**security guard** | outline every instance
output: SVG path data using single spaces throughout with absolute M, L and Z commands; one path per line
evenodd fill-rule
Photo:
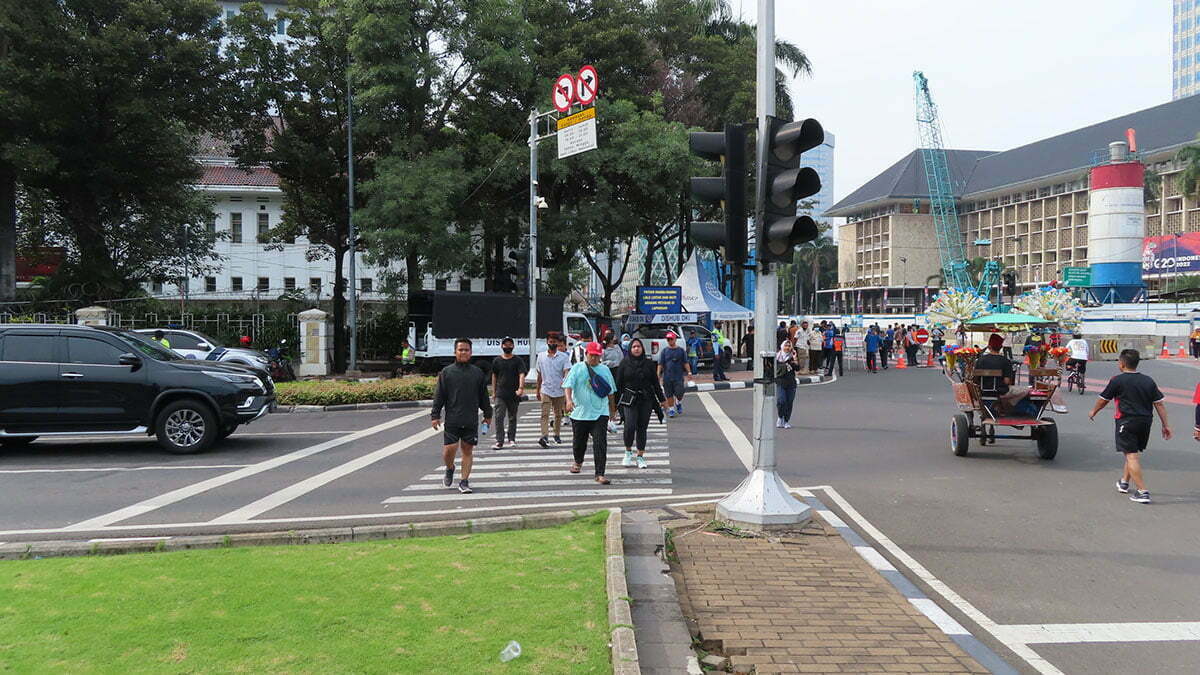
M 161 330 L 156 330 L 153 334 L 153 339 L 167 349 L 171 349 L 171 345 L 169 341 L 165 338 L 165 333 Z
M 411 372 L 415 365 L 415 356 L 413 351 L 410 346 L 409 342 L 406 339 L 402 341 L 402 348 L 400 356 L 401 367 L 401 371 L 405 373 Z
M 724 368 L 724 351 L 728 341 L 722 333 L 719 327 L 715 326 L 711 333 L 713 344 L 714 353 L 713 362 L 713 377 L 714 381 L 727 381 L 729 378 L 725 375 Z

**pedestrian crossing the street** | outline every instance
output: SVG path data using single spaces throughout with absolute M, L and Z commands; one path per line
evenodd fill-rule
M 551 436 L 549 448 L 543 448 L 537 443 L 540 436 L 540 407 L 534 407 L 519 417 L 515 443 L 498 450 L 491 449 L 497 438 L 494 427 L 486 436 L 480 436 L 480 445 L 475 448 L 470 483 L 474 493 L 461 495 L 457 489 L 458 471 L 452 489 L 443 485 L 444 467 L 439 465 L 394 496 L 384 500 L 384 504 L 422 504 L 439 502 L 587 497 L 604 497 L 655 496 L 672 494 L 672 481 L 666 424 L 653 419 L 648 429 L 645 456 L 647 468 L 623 467 L 624 443 L 621 428 L 608 433 L 608 456 L 605 474 L 612 482 L 608 485 L 596 484 L 592 449 L 590 441 L 580 474 L 568 473 L 572 462 L 572 429 L 569 419 L 564 419 L 560 444 L 556 444 Z M 455 469 L 461 470 L 461 458 Z

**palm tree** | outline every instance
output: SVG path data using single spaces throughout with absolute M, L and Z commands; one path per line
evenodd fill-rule
M 744 43 L 754 44 L 756 39 L 756 26 L 742 21 L 740 17 L 735 16 L 728 0 L 694 0 L 697 13 L 704 18 L 701 30 L 705 35 L 721 37 L 731 43 Z M 775 44 L 776 70 L 775 81 L 777 106 L 780 111 L 790 113 L 792 109 L 792 101 L 788 87 L 789 73 L 791 78 L 802 75 L 811 76 L 811 64 L 803 50 L 790 42 L 777 39 Z
M 1194 194 L 1200 181 L 1200 145 L 1193 144 L 1186 146 L 1179 150 L 1175 159 L 1184 166 L 1179 179 L 1182 194 L 1187 195 Z M 1200 141 L 1200 134 L 1197 134 L 1197 141 Z

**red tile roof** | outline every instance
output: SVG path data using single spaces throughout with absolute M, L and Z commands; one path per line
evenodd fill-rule
M 199 181 L 199 185 L 246 186 L 260 186 L 275 187 L 279 186 L 279 177 L 265 167 L 256 167 L 248 170 L 233 166 L 219 165 L 209 165 L 204 167 L 203 174 Z

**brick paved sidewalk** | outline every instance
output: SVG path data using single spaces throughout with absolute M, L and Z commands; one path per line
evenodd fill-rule
M 828 673 L 851 672 L 925 673 L 930 672 L 987 673 L 874 570 L 833 530 L 816 518 L 802 533 L 776 538 L 742 538 L 695 529 L 712 518 L 712 505 L 688 509 L 696 520 L 668 522 L 680 571 L 680 605 L 707 650 L 730 657 L 734 672 L 781 673 L 807 672 Z

